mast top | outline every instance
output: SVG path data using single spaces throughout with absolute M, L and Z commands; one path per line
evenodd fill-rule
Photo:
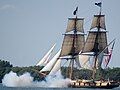
M 76 15 L 76 19 L 77 18 L 78 6 L 77 6 L 73 13 L 73 15 Z
M 102 6 L 102 2 L 99 2 L 94 4 L 100 8 L 99 16 L 100 14 L 101 16 Z
M 105 19 L 105 15 L 103 15 L 101 14 L 102 6 L 102 2 L 99 2 L 94 4 L 100 8 L 99 14 L 95 15 L 94 16 L 93 21 L 92 19 L 92 24 L 90 30 L 94 28 L 99 28 L 98 30 L 99 32 L 100 28 L 105 30 L 106 30 Z

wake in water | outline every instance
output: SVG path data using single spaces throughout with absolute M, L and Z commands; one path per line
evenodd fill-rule
M 2 83 L 4 86 L 11 87 L 68 87 L 69 83 L 70 85 L 71 80 L 69 79 L 64 79 L 60 72 L 56 73 L 56 75 L 50 76 L 49 74 L 46 78 L 45 77 L 46 81 L 40 81 L 42 82 L 34 81 L 33 82 L 33 77 L 29 74 L 31 73 L 24 73 L 23 75 L 19 76 L 15 73 L 11 71 L 11 72 L 5 75 L 2 81 Z

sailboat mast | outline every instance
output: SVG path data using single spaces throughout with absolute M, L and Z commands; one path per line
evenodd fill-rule
M 100 30 L 100 22 L 101 12 L 102 8 L 100 4 L 99 8 L 100 6 L 100 11 L 98 16 L 97 23 L 98 23 L 96 36 L 95 40 L 94 49 L 93 48 L 95 55 L 94 64 L 92 77 L 94 81 L 95 77 L 96 71 L 96 65 L 98 57 L 99 47 L 98 37 Z

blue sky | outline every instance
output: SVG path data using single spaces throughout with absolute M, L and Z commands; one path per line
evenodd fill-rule
M 91 21 L 94 14 L 98 13 L 99 9 L 98 7 L 93 4 L 97 1 L 102 1 L 100 0 L 0 0 L 0 58 L 4 60 L 10 61 L 14 66 L 26 66 L 35 65 L 43 56 L 50 48 L 54 43 L 57 43 L 57 48 L 56 46 L 55 52 L 59 49 L 60 49 L 62 43 L 63 37 L 63 35 L 62 35 L 65 31 L 67 23 L 67 18 L 69 17 L 73 17 L 72 13 L 75 9 L 77 5 L 79 8 L 78 16 L 86 18 L 85 19 L 85 23 L 84 27 L 86 32 L 89 30 Z M 108 36 L 109 40 L 108 41 L 112 40 L 116 37 L 116 42 L 112 58 L 109 65 L 111 67 L 115 66 L 119 66 L 120 68 L 120 60 L 117 58 L 120 58 L 120 32 L 119 28 L 120 14 L 119 10 L 120 6 L 120 0 L 103 0 L 103 5 L 102 13 L 106 15 L 106 25 L 108 32 Z

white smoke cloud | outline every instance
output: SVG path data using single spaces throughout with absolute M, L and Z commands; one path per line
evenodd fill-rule
M 26 86 L 30 86 L 31 85 L 33 81 L 33 77 L 31 77 L 29 73 L 26 73 L 20 76 L 17 76 L 17 74 L 11 71 L 10 73 L 5 75 L 2 81 L 2 84 L 9 87 L 21 87 L 22 85 L 22 87 Z
M 60 71 L 59 71 L 54 75 L 50 76 L 50 75 L 46 77 L 46 81 L 49 83 L 49 87 L 67 87 L 70 83 L 70 79 L 64 79 L 63 76 L 62 76 Z
M 70 83 L 71 82 L 70 79 L 64 79 L 60 72 L 59 72 L 55 75 L 52 76 L 48 75 L 45 79 L 47 80 L 39 82 L 37 81 L 33 81 L 33 77 L 31 77 L 29 73 L 24 73 L 23 75 L 19 76 L 15 73 L 11 71 L 10 73 L 5 75 L 2 81 L 2 83 L 4 86 L 11 87 L 57 87 L 55 88 L 60 87 L 68 87 L 68 86 Z

